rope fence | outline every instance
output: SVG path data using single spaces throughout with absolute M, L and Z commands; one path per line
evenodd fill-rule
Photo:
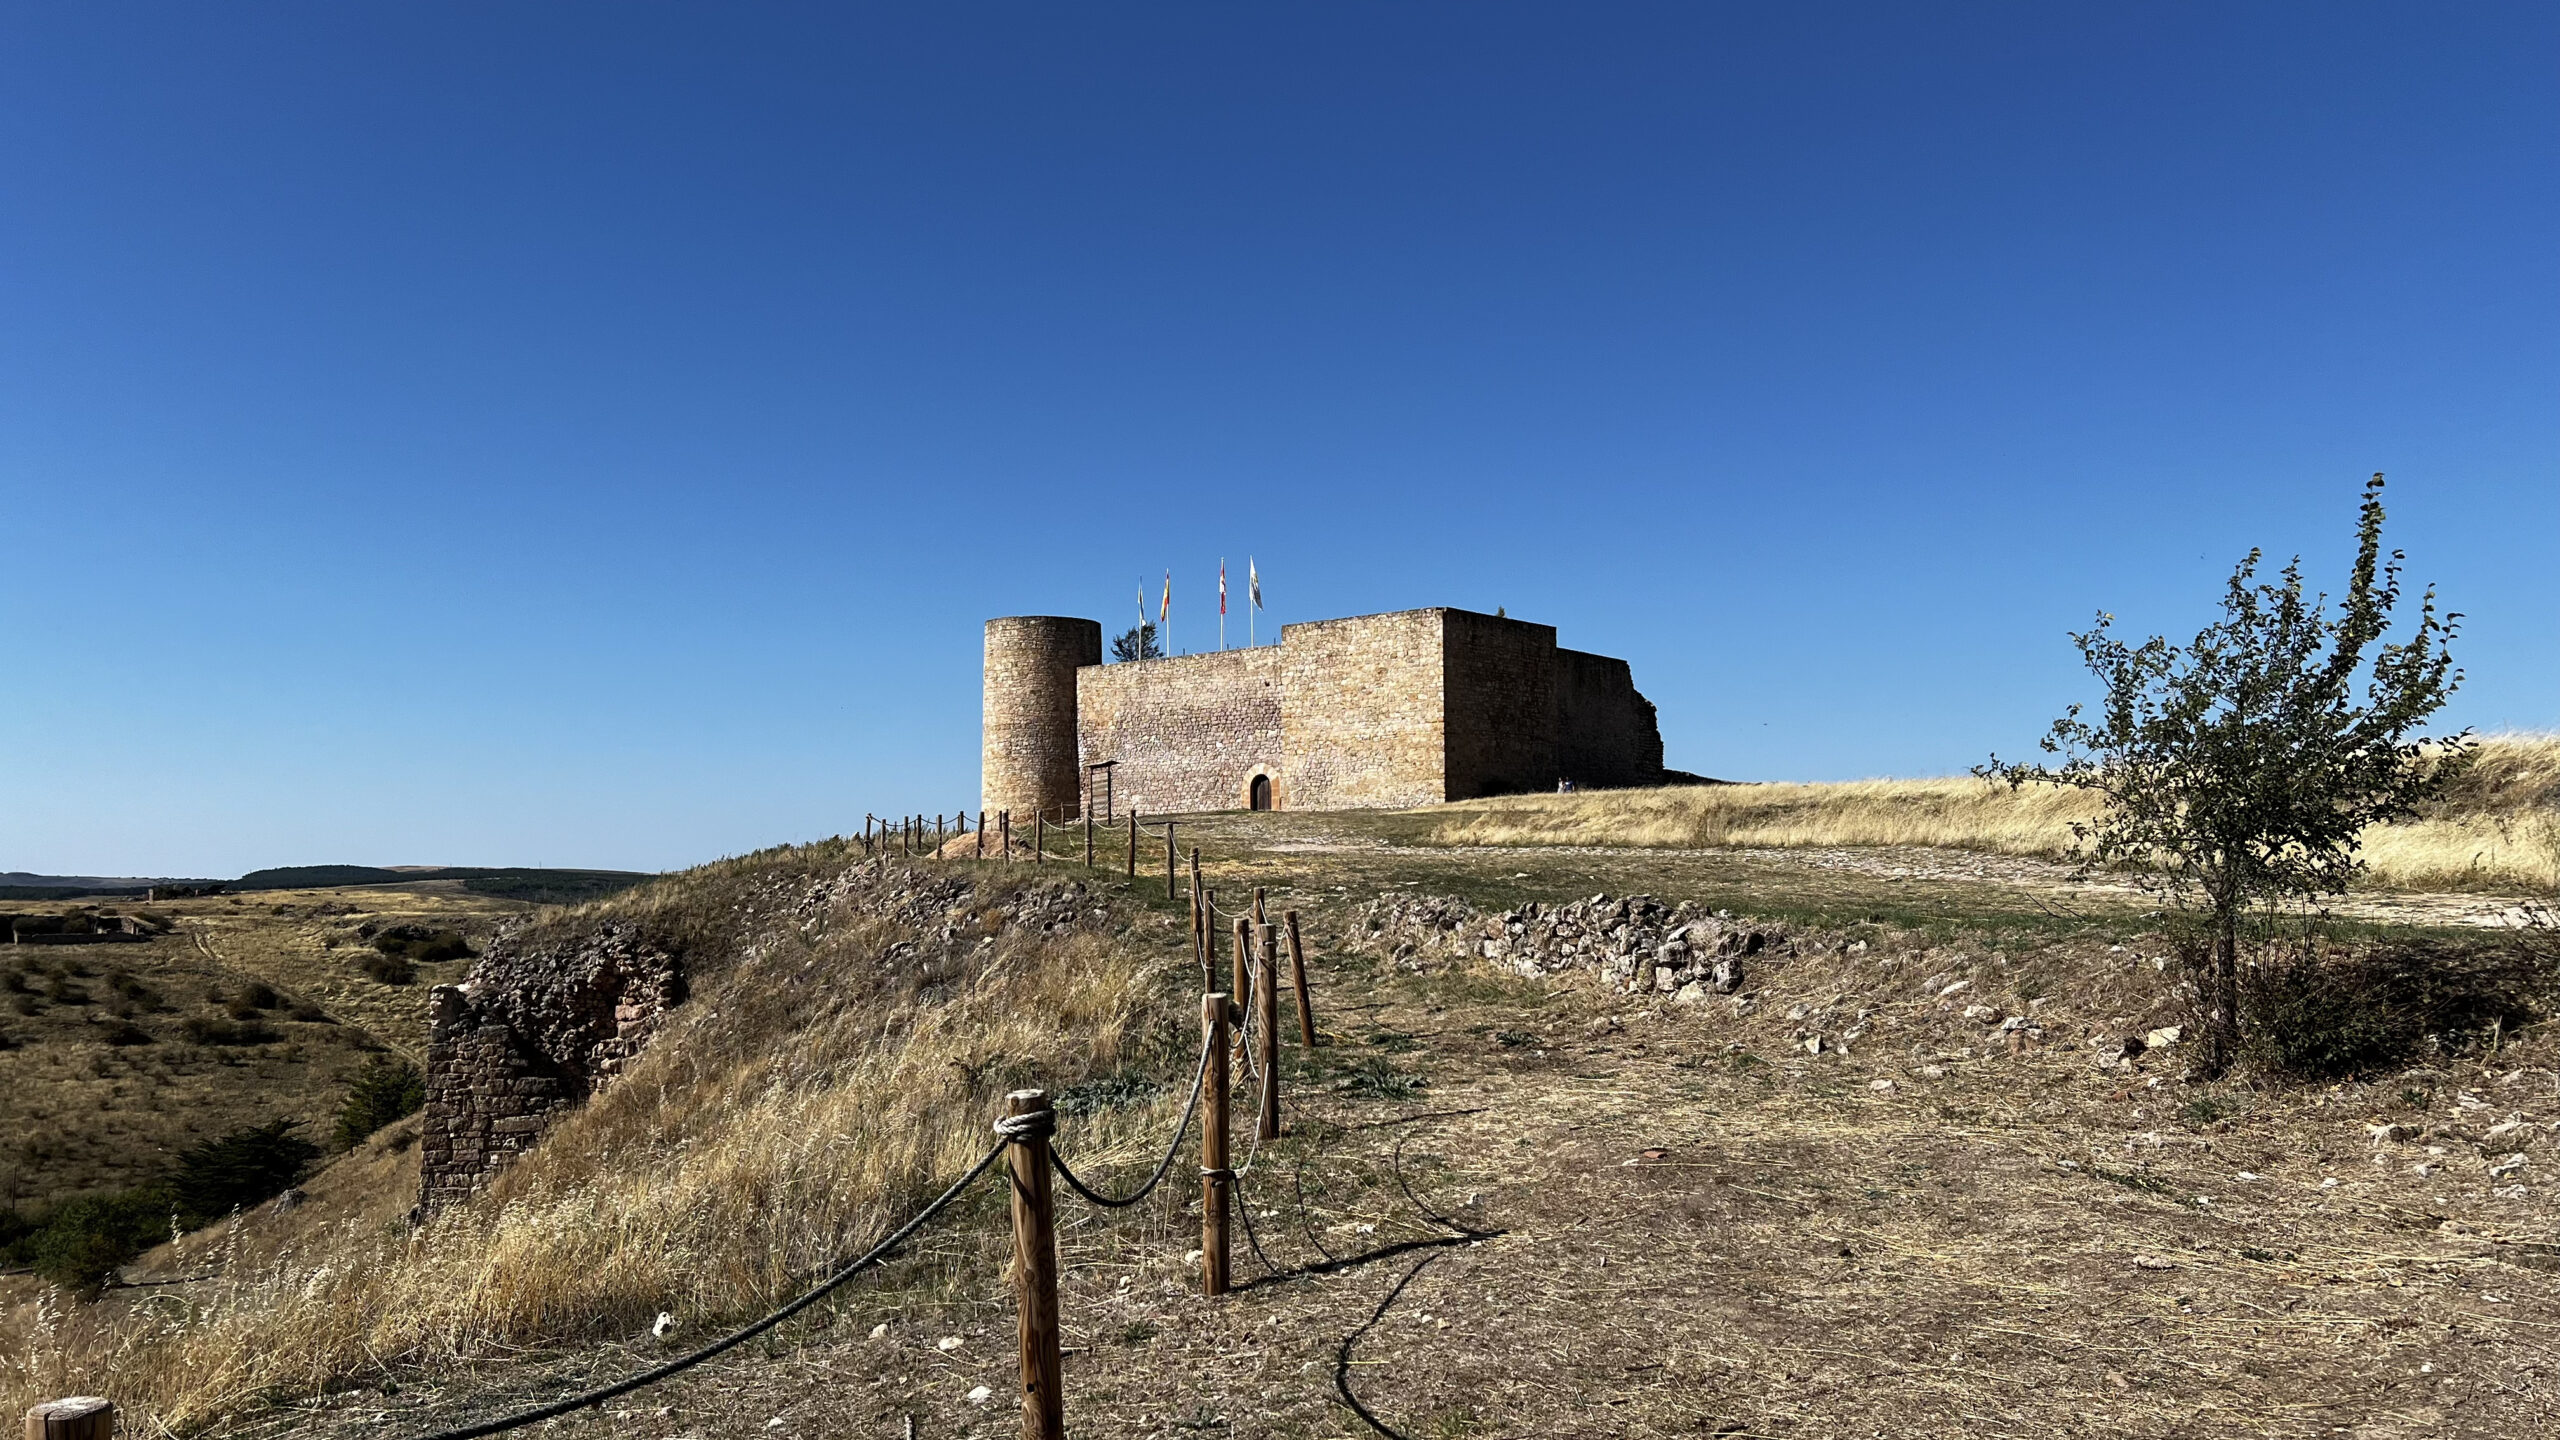
M 1282 926 L 1269 921 L 1264 891 L 1257 887 L 1249 904 L 1230 909 L 1202 882 L 1200 850 L 1188 852 L 1191 937 L 1203 981 L 1201 1043 L 1181 1116 L 1146 1179 L 1127 1195 L 1111 1195 L 1084 1180 L 1054 1145 L 1058 1119 L 1045 1091 L 1013 1091 L 993 1125 L 996 1143 L 946 1189 L 878 1243 L 784 1305 L 703 1347 L 604 1386 L 491 1420 L 421 1436 L 415 1440 L 477 1440 L 587 1409 L 688 1370 L 774 1328 L 888 1259 L 897 1248 L 945 1213 L 968 1189 L 1006 1159 L 1013 1196 L 1016 1300 L 1020 1333 L 1024 1440 L 1063 1440 L 1053 1175 L 1083 1201 L 1105 1211 L 1134 1207 L 1156 1193 L 1171 1173 L 1196 1120 L 1200 1128 L 1202 1292 L 1213 1297 L 1232 1289 L 1229 1216 L 1241 1220 L 1246 1244 L 1267 1277 L 1283 1276 L 1262 1245 L 1243 1186 L 1255 1171 L 1264 1141 L 1280 1135 L 1277 975 L 1283 932 L 1291 964 L 1303 1045 L 1316 1043 L 1297 911 L 1284 911 Z M 1179 899 L 1183 856 L 1177 817 L 1146 821 L 1133 809 L 1115 824 L 1058 816 L 1082 854 L 1054 855 L 1049 816 L 1035 812 L 1025 847 L 1009 811 L 866 818 L 860 841 L 866 855 L 943 858 L 957 840 L 967 840 L 968 858 L 1044 864 L 1056 858 L 1098 869 L 1097 836 L 1117 831 L 1122 867 L 1134 889 L 1141 845 L 1163 844 L 1168 899 Z M 1230 1164 L 1230 1063 L 1238 1061 L 1255 1094 L 1254 1126 L 1241 1167 Z M 1229 975 L 1218 985 L 1216 936 L 1222 928 L 1231 932 Z M 1349 1262 L 1325 1249 L 1301 1213 L 1301 1224 L 1328 1271 Z M 1426 1223 L 1461 1229 L 1413 1199 L 1406 1197 Z M 1378 1425 L 1355 1400 L 1354 1413 Z M 1293 1191 L 1304 1211 L 1303 1185 Z
M 883 1238 L 790 1300 L 710 1343 L 602 1386 L 498 1417 L 416 1436 L 412 1440 L 477 1440 L 582 1411 L 685 1372 L 774 1329 L 883 1263 L 1004 1161 L 1012 1194 L 1014 1262 L 1011 1268 L 1021 1346 L 1024 1440 L 1064 1440 L 1053 1175 L 1080 1199 L 1104 1211 L 1134 1207 L 1156 1192 L 1172 1171 L 1196 1120 L 1200 1130 L 1202 1294 L 1218 1296 L 1232 1289 L 1229 1220 L 1240 1217 L 1248 1247 L 1269 1279 L 1284 1278 L 1260 1242 L 1244 1190 L 1265 1141 L 1281 1135 L 1278 969 L 1283 934 L 1292 969 L 1303 1045 L 1317 1044 L 1297 911 L 1284 911 L 1281 925 L 1268 921 L 1264 892 L 1257 888 L 1248 907 L 1229 910 L 1202 881 L 1197 847 L 1189 852 L 1191 937 L 1203 981 L 1201 1045 L 1181 1117 L 1147 1179 L 1128 1195 L 1106 1194 L 1079 1176 L 1053 1144 L 1058 1122 L 1047 1091 L 1015 1090 L 992 1125 L 996 1140 L 965 1172 Z M 887 819 L 867 814 L 860 842 L 867 855 L 940 856 L 956 839 L 970 838 L 973 857 L 985 856 L 992 817 L 982 809 L 971 826 L 967 812 Z M 1486 1237 L 1430 1210 L 1403 1184 L 1398 1141 L 1396 1182 L 1420 1219 L 1455 1234 L 1400 1242 L 1366 1256 L 1337 1257 L 1315 1239 L 1298 1176 L 1291 1176 L 1302 1226 L 1323 1263 L 1300 1268 L 1316 1274 L 1418 1248 Z M 1103 827 L 1126 833 L 1124 864 L 1133 886 L 1141 840 L 1163 839 L 1168 899 L 1176 898 L 1182 859 L 1174 816 L 1149 824 L 1132 809 L 1122 823 Z M 1241 1168 L 1230 1164 L 1231 1063 L 1238 1060 L 1255 1093 L 1254 1127 Z M 1222 989 L 1214 965 L 1219 920 L 1231 922 L 1231 970 Z M 1013 817 L 999 810 L 991 823 L 1002 860 L 1014 860 Z M 1383 1434 L 1395 1435 L 1351 1397 L 1339 1364 L 1336 1383 L 1353 1412 Z M 1047 862 L 1048 824 L 1035 814 L 1031 837 L 1033 863 Z M 1095 867 L 1097 826 L 1086 816 L 1081 839 L 1083 864 Z M 1375 1315 L 1344 1341 L 1342 1355 L 1378 1319 Z M 1379 1316 L 1412 1279 L 1409 1273 L 1379 1308 Z M 98 1400 L 108 1424 L 114 1407 Z

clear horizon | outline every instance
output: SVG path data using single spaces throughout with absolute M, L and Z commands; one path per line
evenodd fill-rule
M 1173 571 L 1175 649 L 1214 647 L 1216 565 L 1260 567 L 1266 644 L 1285 622 L 1444 604 L 1554 624 L 1564 645 L 1625 658 L 1660 711 L 1669 765 L 1736 780 L 1941 774 L 2023 748 L 2092 687 L 2065 635 L 2106 609 L 2131 633 L 2190 634 L 2251 546 L 2340 589 L 2365 476 L 2388 473 L 2389 541 L 2465 620 L 2450 728 L 2560 730 L 2560 341 L 2559 15 L 2544 7 L 1728 8 L 1324 7 L 1285 14 L 1012 7 L 921 13 L 473 5 L 423 10 L 125 5 L 14 11 L 0 26 L 0 613 L 14 667 L 0 711 L 0 870 L 213 877 L 315 862 L 662 869 L 977 802 L 979 626 L 999 614 L 1072 613 L 1125 629 Z

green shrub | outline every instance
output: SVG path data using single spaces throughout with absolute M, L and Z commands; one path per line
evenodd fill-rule
M 181 1153 L 174 1177 L 116 1192 L 73 1198 L 36 1217 L 0 1208 L 0 1259 L 30 1266 L 40 1277 L 80 1295 L 94 1296 L 113 1279 L 118 1268 L 170 1236 L 172 1227 L 195 1228 L 273 1197 L 299 1179 L 319 1150 L 293 1133 L 299 1121 L 278 1120 L 243 1128 Z
M 422 1108 L 425 1098 L 424 1078 L 416 1066 L 396 1057 L 379 1055 L 369 1058 L 357 1072 L 337 1117 L 332 1143 L 340 1150 L 353 1148 L 377 1130 Z
M 292 1185 L 320 1155 L 320 1148 L 296 1134 L 301 1121 L 281 1118 L 259 1125 L 244 1127 L 182 1152 L 172 1188 L 181 1214 L 192 1224 L 206 1223 L 270 1198 Z
M 223 1017 L 195 1016 L 182 1021 L 181 1029 L 187 1039 L 199 1045 L 251 1045 L 271 1043 L 280 1038 L 274 1030 L 261 1021 L 254 1019 L 239 1023 Z
M 419 963 L 430 963 L 470 957 L 476 953 L 460 933 L 449 929 L 435 931 L 412 923 L 388 927 L 373 938 L 374 948 L 384 956 Z
M 2309 946 L 2260 964 L 2242 978 L 2242 1004 L 2250 1059 L 2263 1067 L 2317 1080 L 2367 1074 L 2396 1066 L 2424 1047 L 2457 1051 L 2499 1026 L 2511 1030 L 2548 1009 L 2552 980 L 2549 961 L 2517 945 L 2478 946 L 2440 942 L 2414 942 L 2329 953 Z
M 41 1227 L 23 1243 L 26 1258 L 38 1276 L 80 1295 L 96 1295 L 124 1263 L 169 1237 L 172 1215 L 172 1196 L 168 1187 L 154 1185 L 103 1195 L 74 1198 L 53 1209 Z

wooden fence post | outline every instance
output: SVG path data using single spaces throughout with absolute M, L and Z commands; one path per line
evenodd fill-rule
M 1045 859 L 1045 812 L 1035 810 L 1035 864 L 1043 863 Z
M 1127 882 L 1134 891 L 1139 825 L 1139 815 L 1134 805 L 1128 815 L 1127 876 Z
M 1231 994 L 1236 997 L 1240 1009 L 1250 1003 L 1252 981 L 1249 960 L 1250 938 L 1247 919 L 1239 917 L 1234 920 L 1232 930 L 1234 947 L 1231 963 Z
M 1191 894 L 1191 940 L 1195 961 L 1201 972 L 1205 994 L 1212 986 L 1212 978 L 1205 949 L 1206 929 L 1204 906 L 1206 893 L 1195 884 Z
M 1259 1031 L 1256 1040 L 1260 1071 L 1259 1118 L 1258 1133 L 1261 1139 L 1274 1139 L 1280 1135 L 1280 1078 L 1278 1068 L 1276 958 L 1275 928 L 1266 922 L 1256 926 L 1258 957 L 1255 999 Z
M 1010 810 L 999 813 L 1000 838 L 1003 858 L 1008 863 L 1014 858 L 1010 838 Z
M 1084 839 L 1084 864 L 1087 869 L 1093 869 L 1095 864 L 1094 821 L 1090 809 L 1087 809 L 1083 817 Z
M 1169 903 L 1176 898 L 1177 864 L 1178 858 L 1175 837 L 1175 822 L 1169 817 L 1166 822 L 1167 899 Z
M 899 831 L 902 857 L 912 855 L 912 822 L 911 818 L 901 821 Z
M 1264 888 L 1259 886 L 1255 888 L 1252 910 L 1252 919 L 1255 925 L 1260 926 L 1266 923 L 1265 898 Z
M 982 807 L 977 817 L 976 834 L 976 858 L 983 860 L 984 856 L 984 844 L 986 836 L 986 813 Z
M 1008 1147 L 1014 1251 L 1013 1279 L 1017 1309 L 1022 1389 L 1022 1440 L 1064 1440 L 1062 1375 L 1050 1138 L 1046 1134 L 1017 1135 Z M 1007 1095 L 1007 1116 L 1020 1117 L 1051 1109 L 1045 1090 L 1017 1090 Z
M 1223 1295 L 1229 1287 L 1228 1225 L 1233 1176 L 1229 1166 L 1228 1111 L 1228 1023 L 1231 1005 L 1228 994 L 1212 992 L 1204 996 L 1202 1009 L 1206 1068 L 1203 1084 L 1201 1175 L 1202 1179 L 1201 1283 L 1204 1296 Z
M 24 1428 L 25 1440 L 112 1440 L 114 1429 L 114 1405 L 104 1397 L 76 1396 L 35 1405 L 25 1415 Z
M 1299 913 L 1293 909 L 1284 912 L 1283 918 L 1293 977 L 1293 987 L 1303 1044 L 1311 1048 L 1317 1044 L 1301 937 Z

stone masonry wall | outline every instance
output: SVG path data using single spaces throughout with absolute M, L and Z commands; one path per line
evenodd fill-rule
M 486 1187 L 512 1157 L 530 1147 L 556 1115 L 583 1102 L 641 1049 L 667 1009 L 683 999 L 684 978 L 676 959 L 627 927 L 609 924 L 592 933 L 546 945 L 502 933 L 459 986 L 439 986 L 432 992 L 426 1099 L 421 1132 L 421 1213 L 465 1199 Z
M 1558 721 L 1556 768 L 1558 776 L 1590 788 L 1653 785 L 1664 782 L 1663 749 L 1654 705 L 1634 688 L 1627 661 L 1560 648 L 1555 654 Z
M 1559 776 L 1557 749 L 1557 655 L 1555 627 L 1457 610 L 1444 611 L 1444 682 L 1447 747 L 1445 799 L 1460 800 L 1488 795 L 1553 789 Z
M 1122 814 L 1133 806 L 1145 813 L 1231 809 L 1247 805 L 1247 786 L 1256 772 L 1273 776 L 1275 807 L 1291 803 L 1282 780 L 1282 648 L 1263 647 L 1089 667 L 1078 673 L 1077 712 L 1084 764 L 1112 762 L 1111 803 Z
M 1080 814 L 1081 778 L 1078 761 L 1078 669 L 1100 663 L 1102 646 L 1099 622 L 1065 617 L 1027 616 L 990 620 L 985 627 L 982 726 L 982 809 L 1011 812 L 1025 826 L 1041 812 L 1056 820 Z
M 1293 809 L 1399 808 L 1446 799 L 1447 755 L 1443 679 L 1444 610 L 1431 609 L 1285 626 L 1283 631 L 1285 803 Z

